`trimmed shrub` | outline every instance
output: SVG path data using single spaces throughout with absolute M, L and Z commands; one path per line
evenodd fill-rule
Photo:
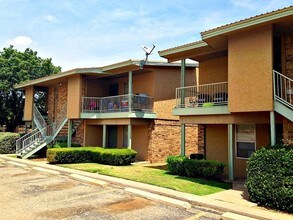
M 200 177 L 208 179 L 215 179 L 219 177 L 223 172 L 224 170 L 225 164 L 221 162 L 213 160 L 199 160 L 189 159 L 185 159 L 183 163 L 184 168 L 187 176 L 192 177 Z
M 187 158 L 184 156 L 168 156 L 167 158 L 167 162 L 168 170 L 173 174 L 178 175 L 185 176 L 186 174 L 183 164 L 183 161 Z
M 65 141 L 61 142 L 58 142 L 53 145 L 53 146 L 47 148 L 67 148 L 68 146 L 67 147 L 67 142 L 63 142 Z M 81 145 L 79 144 L 73 143 L 72 142 L 71 147 L 81 147 Z
M 21 136 L 18 133 L 2 132 L 0 132 L 0 154 L 14 154 L 16 150 L 15 146 L 16 140 Z
M 260 149 L 256 151 L 248 161 L 247 170 L 247 177 L 246 186 L 248 190 L 250 200 L 258 204 L 259 205 L 293 213 L 293 166 L 292 168 L 293 160 L 293 146 L 276 146 L 274 147 L 265 147 Z
M 168 156 L 167 159 L 168 168 L 171 173 L 176 175 L 192 177 L 197 177 L 209 179 L 215 179 L 219 177 L 223 172 L 224 170 L 225 164 L 221 162 L 212 160 L 198 160 L 190 159 L 186 157 L 182 156 Z
M 92 162 L 111 165 L 117 165 L 115 166 L 124 165 L 128 165 L 135 161 L 135 156 L 138 153 L 131 149 L 106 149 L 98 147 L 81 147 L 79 148 L 52 148 L 47 150 L 47 161 L 50 163 L 62 163 L 60 164 L 69 163 L 85 163 Z

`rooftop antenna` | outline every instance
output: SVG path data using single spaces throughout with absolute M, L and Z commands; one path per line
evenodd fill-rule
M 146 57 L 145 59 L 140 61 L 140 68 L 144 68 L 143 67 L 146 63 L 148 60 L 148 56 L 151 55 L 153 50 L 154 50 L 155 46 L 154 43 L 151 49 L 146 46 L 142 45 L 142 49 L 144 50 Z

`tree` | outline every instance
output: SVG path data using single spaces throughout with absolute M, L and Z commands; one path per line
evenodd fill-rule
M 23 111 L 24 105 L 24 96 L 23 92 L 18 90 L 14 89 L 14 85 L 29 80 L 31 80 L 49 75 L 54 74 L 61 71 L 61 67 L 53 65 L 51 58 L 42 59 L 42 58 L 37 56 L 37 52 L 32 50 L 28 48 L 23 52 L 18 51 L 11 46 L 3 49 L 0 53 L 0 124 L 6 125 L 7 131 L 14 131 L 17 125 L 20 125 L 22 122 Z

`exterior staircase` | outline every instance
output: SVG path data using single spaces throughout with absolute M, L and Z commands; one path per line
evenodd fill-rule
M 293 122 L 293 79 L 290 78 L 276 71 L 273 71 L 274 87 L 274 101 L 275 111 L 282 115 L 286 118 L 292 122 Z
M 68 136 L 68 122 L 66 122 L 66 123 L 62 128 L 58 134 L 56 138 L 56 140 L 67 140 Z M 71 135 L 73 135 L 76 130 L 77 130 L 81 123 L 82 123 L 83 119 L 76 119 L 72 120 L 72 128 Z
M 41 119 L 40 118 L 41 114 L 39 115 L 38 116 L 39 111 L 34 110 L 34 122 L 37 121 L 37 123 L 35 123 L 37 127 L 37 128 L 17 140 L 16 145 L 16 154 L 22 158 L 25 159 L 29 157 L 41 149 L 54 140 L 62 128 L 67 122 L 68 121 L 67 116 L 67 106 L 64 106 L 62 110 L 54 122 L 49 125 L 43 124 Z

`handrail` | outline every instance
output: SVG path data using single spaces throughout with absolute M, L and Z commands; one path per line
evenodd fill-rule
M 34 134 L 38 131 L 38 128 L 37 128 L 33 130 L 23 136 L 16 140 L 16 153 L 18 153 L 22 150 L 23 146 L 23 140 Z
M 48 140 L 48 138 L 54 136 L 66 118 L 67 114 L 67 105 L 64 105 L 60 113 L 60 114 L 57 115 L 56 120 L 52 123 L 50 125 L 46 126 L 38 131 L 35 129 L 38 132 L 33 133 L 30 135 L 25 135 L 22 139 L 21 146 L 17 149 L 17 153 L 19 153 L 23 151 L 28 148 L 34 144 L 38 142 L 43 142 Z
M 192 86 L 182 87 L 176 88 L 176 108 L 182 108 L 191 107 L 195 108 L 209 106 L 217 106 L 228 105 L 228 83 L 227 81 L 225 82 L 220 82 L 216 83 L 204 84 L 196 86 Z
M 38 122 L 41 126 L 41 128 L 45 127 L 46 125 L 46 123 L 43 117 L 35 104 L 34 105 L 34 110 L 33 114 L 34 112 L 34 117 Z
M 274 99 L 280 102 L 290 108 L 293 109 L 293 79 L 289 78 L 289 77 L 282 74 L 274 70 L 273 71 L 274 89 Z

